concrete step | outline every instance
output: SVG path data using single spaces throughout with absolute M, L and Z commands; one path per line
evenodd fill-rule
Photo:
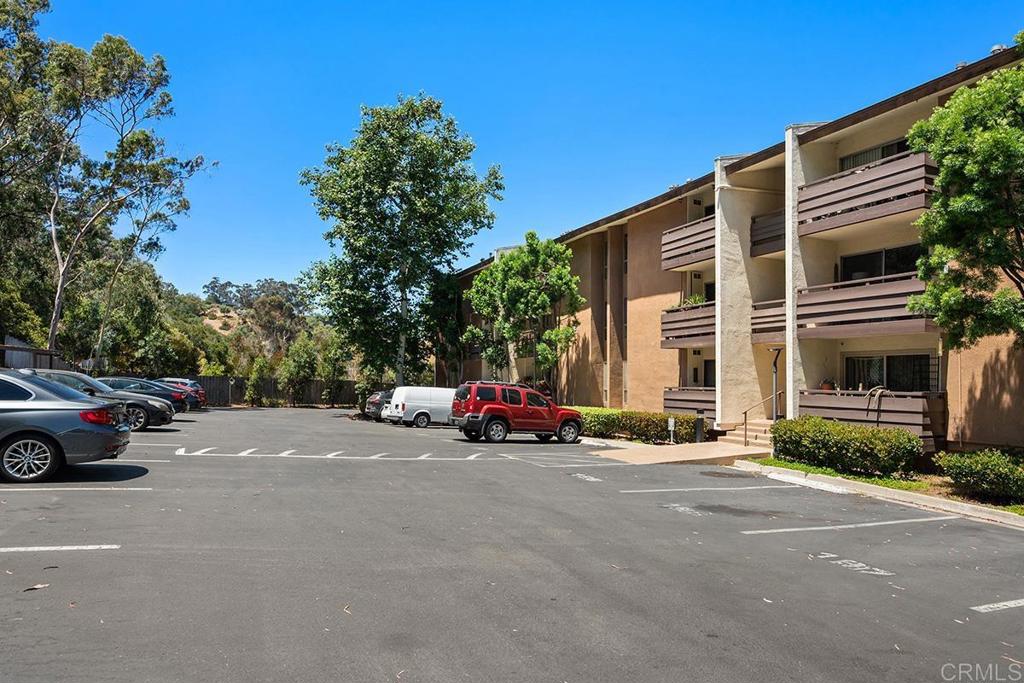
M 753 435 L 748 435 L 748 445 L 753 446 L 771 448 L 771 439 L 762 434 L 759 439 Z M 743 446 L 744 444 L 744 439 L 742 434 L 736 435 L 734 432 L 727 435 L 719 437 L 718 442 L 726 443 Z

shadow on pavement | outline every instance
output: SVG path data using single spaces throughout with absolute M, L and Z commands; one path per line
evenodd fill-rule
M 108 464 L 90 463 L 63 467 L 48 482 L 53 483 L 123 482 L 142 477 L 149 473 L 148 468 L 132 464 L 120 464 L 114 463 Z

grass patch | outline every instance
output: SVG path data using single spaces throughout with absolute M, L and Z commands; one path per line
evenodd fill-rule
M 893 477 L 857 475 L 840 472 L 831 468 L 811 465 L 769 457 L 756 460 L 758 464 L 789 469 L 808 473 L 839 477 L 872 484 L 888 488 L 909 491 L 925 491 L 930 487 L 927 482 L 914 479 Z
M 1005 506 L 1003 509 L 1009 512 L 1019 515 L 1024 516 L 1024 505 L 1011 505 L 1009 506 Z

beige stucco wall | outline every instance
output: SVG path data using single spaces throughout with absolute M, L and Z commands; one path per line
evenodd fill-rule
M 678 386 L 680 378 L 680 351 L 661 348 L 661 313 L 665 309 L 678 304 L 683 280 L 683 273 L 661 270 L 661 235 L 665 230 L 685 222 L 686 199 L 632 218 L 628 223 L 629 257 L 627 280 L 628 307 L 627 316 L 627 408 L 660 412 L 663 407 L 663 392 L 665 387 Z
M 949 447 L 1011 446 L 1024 447 L 1024 351 L 1014 347 L 1012 336 L 1000 336 L 983 339 L 972 349 L 949 352 L 946 378 L 949 418 Z
M 758 403 L 768 393 L 763 393 L 759 378 L 761 366 L 751 339 L 751 315 L 753 302 L 783 297 L 785 285 L 784 264 L 776 259 L 750 257 L 750 230 L 752 217 L 778 210 L 784 201 L 782 168 L 774 172 L 751 172 L 731 177 L 724 172 L 724 165 L 733 159 L 720 159 L 716 164 L 716 276 L 718 333 L 716 337 L 717 375 L 717 421 L 723 424 L 734 424 L 742 421 L 742 411 L 753 406 L 753 417 L 764 417 L 765 411 Z
M 603 268 L 605 244 L 603 234 L 596 234 L 578 239 L 568 244 L 573 252 L 573 273 L 580 276 L 580 292 L 586 302 L 578 315 L 579 325 L 576 341 L 558 365 L 558 398 L 564 404 L 603 406 L 604 345 L 605 341 L 604 327 L 605 303 L 603 280 Z

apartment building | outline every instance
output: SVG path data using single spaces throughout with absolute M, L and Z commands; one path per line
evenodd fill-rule
M 586 300 L 577 343 L 555 372 L 559 396 L 566 403 L 676 412 L 702 411 L 725 431 L 748 420 L 811 414 L 854 423 L 902 426 L 920 435 L 927 449 L 986 444 L 1024 444 L 1024 421 L 1017 419 L 1024 394 L 1024 354 L 1007 338 L 992 338 L 965 352 L 950 352 L 943 344 L 943 333 L 929 318 L 908 311 L 907 298 L 924 290 L 914 264 L 923 251 L 914 222 L 929 205 L 936 169 L 927 155 L 908 151 L 906 132 L 961 87 L 967 87 L 989 72 L 1021 61 L 1018 52 L 1006 49 L 834 121 L 788 126 L 782 140 L 756 153 L 714 159 L 706 175 L 557 237 L 573 249 L 573 265 Z M 490 372 L 478 357 L 465 361 L 461 379 L 489 378 Z M 465 288 L 490 259 L 460 272 Z M 520 375 L 533 376 L 530 359 L 519 359 Z

